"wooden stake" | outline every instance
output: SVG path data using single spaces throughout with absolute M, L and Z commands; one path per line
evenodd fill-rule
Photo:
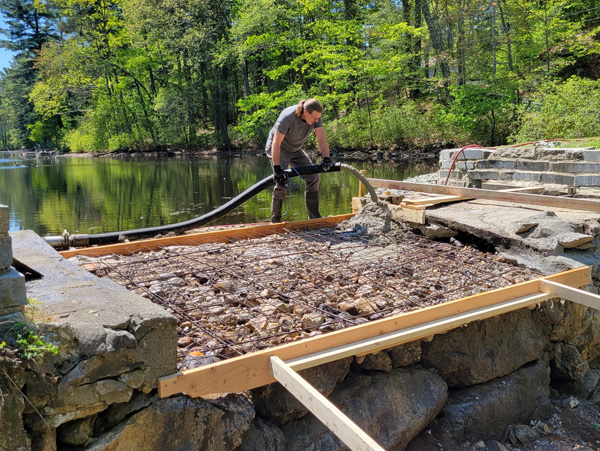
M 362 182 L 363 181 L 359 181 L 358 198 L 361 198 L 365 196 L 366 187 L 365 186 Z M 366 176 L 366 170 L 360 170 L 359 172 L 364 176 Z
M 280 359 L 276 355 L 270 358 L 271 371 L 276 380 L 280 382 L 284 387 L 306 407 L 327 427 L 343 442 L 353 451 L 385 451 L 374 440 L 345 415 L 332 403 Z

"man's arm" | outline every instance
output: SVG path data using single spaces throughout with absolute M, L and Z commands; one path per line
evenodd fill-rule
M 314 129 L 315 134 L 318 142 L 319 148 L 321 152 L 323 158 L 329 157 L 330 155 L 329 147 L 325 133 L 325 132 L 323 127 L 319 127 Z
M 275 166 L 280 164 L 280 153 L 281 143 L 286 136 L 278 131 L 275 131 L 273 138 L 271 149 L 272 164 Z

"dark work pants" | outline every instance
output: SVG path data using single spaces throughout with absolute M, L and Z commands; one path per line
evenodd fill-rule
M 306 184 L 305 191 L 305 201 L 308 217 L 311 219 L 322 217 L 319 212 L 319 199 L 318 195 L 320 180 L 319 174 L 310 174 L 302 176 Z M 313 164 L 310 158 L 302 148 L 296 152 L 286 152 L 281 149 L 280 156 L 280 166 L 284 169 L 305 166 L 309 166 Z M 281 222 L 282 208 L 287 191 L 283 186 L 276 185 L 273 191 L 271 213 L 271 222 Z M 271 158 L 270 149 L 266 154 Z

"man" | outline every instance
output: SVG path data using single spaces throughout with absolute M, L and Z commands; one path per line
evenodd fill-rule
M 309 166 L 313 164 L 303 148 L 312 130 L 314 130 L 323 159 L 322 165 L 323 171 L 328 171 L 332 165 L 327 139 L 323 127 L 321 119 L 323 108 L 319 100 L 312 99 L 302 100 L 295 106 L 288 107 L 282 111 L 270 132 L 266 145 L 266 154 L 271 159 L 276 183 L 272 196 L 271 223 L 281 222 L 282 208 L 286 193 L 287 176 L 283 170 L 289 167 Z M 306 185 L 305 192 L 305 203 L 309 219 L 322 217 L 319 211 L 319 198 L 318 193 L 320 178 L 319 174 L 302 175 Z

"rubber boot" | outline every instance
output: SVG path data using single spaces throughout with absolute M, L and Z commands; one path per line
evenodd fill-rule
M 274 197 L 272 198 L 271 215 L 271 223 L 278 223 L 282 221 L 282 213 L 283 199 L 279 199 Z
M 323 218 L 319 211 L 319 195 L 318 191 L 315 192 L 305 192 L 305 200 L 306 208 L 308 215 L 309 219 Z

